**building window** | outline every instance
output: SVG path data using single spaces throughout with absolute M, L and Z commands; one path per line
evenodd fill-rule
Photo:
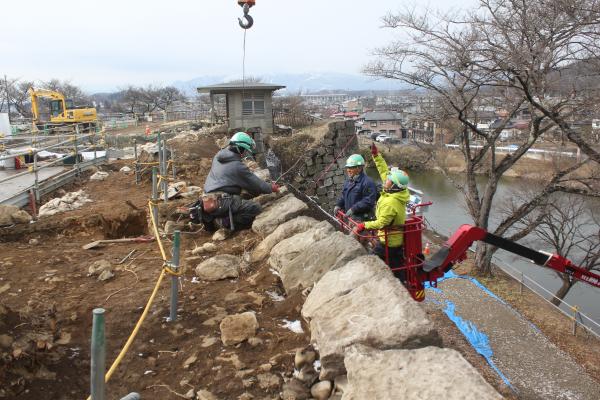
M 265 112 L 265 105 L 264 94 L 260 93 L 255 93 L 251 94 L 245 94 L 243 98 L 242 105 L 242 113 L 244 116 L 255 115 L 263 115 Z
M 377 127 L 377 123 L 376 121 L 372 121 L 371 123 L 370 121 L 370 126 L 373 127 Z
M 381 126 L 386 125 L 387 122 L 385 121 L 380 121 L 380 125 L 383 125 Z

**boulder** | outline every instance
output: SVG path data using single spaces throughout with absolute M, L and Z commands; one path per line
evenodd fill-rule
M 363 344 L 378 349 L 396 349 L 421 347 L 441 344 L 438 334 L 425 312 L 418 303 L 414 301 L 402 284 L 391 274 L 380 274 L 346 294 L 329 301 L 326 307 L 321 307 L 314 313 L 310 324 L 311 340 L 319 350 L 321 358 L 321 380 L 330 380 L 345 373 L 343 362 L 345 351 L 350 345 Z
M 133 170 L 128 166 L 124 166 L 118 171 L 126 174 L 127 174 Z
M 112 269 L 112 264 L 107 260 L 97 260 L 92 263 L 88 268 L 88 276 L 97 276 L 98 281 L 105 281 L 115 276 Z
M 46 216 L 53 215 L 57 213 L 69 211 L 79 208 L 86 203 L 91 201 L 84 192 L 85 191 L 81 190 L 80 191 L 68 193 L 61 197 L 52 199 L 42 206 L 40 208 L 38 213 L 40 217 Z
M 332 381 L 320 381 L 312 386 L 310 391 L 312 396 L 315 400 L 325 400 L 329 399 L 331 393 L 333 388 Z
M 313 218 L 304 216 L 300 216 L 290 220 L 278 226 L 273 232 L 263 239 L 259 245 L 254 250 L 251 254 L 250 262 L 255 262 L 259 261 L 267 257 L 274 246 L 284 240 L 298 233 L 304 232 L 318 224 L 318 221 Z
M 104 181 L 109 175 L 109 173 L 107 172 L 99 171 L 95 173 L 88 179 L 93 180 Z
M 272 205 L 263 210 L 263 212 L 257 216 L 252 225 L 252 230 L 260 235 L 265 236 L 276 230 L 277 226 L 297 216 L 303 211 L 308 209 L 308 206 L 303 202 L 295 197 L 291 193 L 273 203 Z
M 329 271 L 334 270 L 344 265 L 351 260 L 367 253 L 359 242 L 352 237 L 346 235 L 341 232 L 335 232 L 321 240 L 314 242 L 310 245 L 310 253 L 303 253 L 298 255 L 284 264 L 279 272 L 282 283 L 285 290 L 288 294 L 295 290 L 310 287 Z
M 440 399 L 451 400 L 498 400 L 502 398 L 456 350 L 443 348 L 429 347 L 413 350 L 391 350 L 381 351 L 363 346 L 354 346 L 348 350 L 344 361 L 348 374 L 348 385 L 342 396 L 342 400 L 377 399 L 384 400 L 407 399 L 436 400 Z
M 363 256 L 351 261 L 337 270 L 327 272 L 316 284 L 304 303 L 302 310 L 302 316 L 308 320 L 312 318 L 313 314 L 331 300 L 346 294 L 361 285 L 382 274 L 390 274 L 389 268 L 379 257 L 371 255 Z
M 194 255 L 216 252 L 218 250 L 218 246 L 215 244 L 211 242 L 207 242 L 202 245 L 203 246 L 197 246 L 190 252 Z
M 197 266 L 195 270 L 196 275 L 202 280 L 213 281 L 230 278 L 236 278 L 239 276 L 240 264 L 241 260 L 237 257 L 232 255 L 225 254 L 212 257 L 204 261 Z
M 285 196 L 289 194 L 287 187 L 281 185 L 279 191 L 275 193 L 265 194 L 260 195 L 252 199 L 254 201 L 264 207 L 265 207 L 274 201 Z
M 244 312 L 246 313 L 231 315 L 226 317 L 220 322 L 221 338 L 224 345 L 234 345 L 240 343 L 249 338 L 254 337 L 259 326 L 254 312 Z
M 21 210 L 17 207 L 12 205 L 0 205 L 0 226 L 16 224 L 21 223 L 29 223 L 32 218 L 26 211 Z
M 280 378 L 276 375 L 272 373 L 268 372 L 266 373 L 262 373 L 257 375 L 258 384 L 261 389 L 266 389 L 275 388 L 279 387 L 280 382 Z
M 270 266 L 276 271 L 280 271 L 282 266 L 299 255 L 305 254 L 306 250 L 313 245 L 313 243 L 330 235 L 335 231 L 331 224 L 326 221 L 321 221 L 310 229 L 304 232 L 292 236 L 280 242 L 272 248 L 270 255 L 269 262 Z
M 305 400 L 310 398 L 310 390 L 300 381 L 294 378 L 284 384 L 282 390 L 282 400 Z

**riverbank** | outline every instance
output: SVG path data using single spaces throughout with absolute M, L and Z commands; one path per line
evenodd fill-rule
M 462 153 L 457 149 L 436 149 L 436 163 L 429 153 L 413 144 L 406 145 L 398 144 L 393 145 L 376 143 L 388 163 L 410 171 L 424 171 L 429 170 L 440 171 L 444 168 L 447 172 L 459 174 L 466 171 L 466 165 Z M 575 158 L 536 159 L 523 157 L 503 175 L 507 177 L 522 178 L 540 181 L 546 180 L 550 178 L 557 162 L 568 164 L 576 162 Z M 370 152 L 369 147 L 373 141 L 360 137 L 360 152 L 370 161 Z M 582 167 L 579 172 L 583 175 L 590 175 L 589 167 Z M 488 171 L 481 169 L 477 172 L 483 175 Z M 498 154 L 502 158 L 505 154 Z

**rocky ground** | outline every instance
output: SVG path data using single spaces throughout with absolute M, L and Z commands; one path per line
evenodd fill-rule
M 109 176 L 103 181 L 89 181 L 86 176 L 65 191 L 83 190 L 91 201 L 78 209 L 46 217 L 32 224 L 18 225 L 0 230 L 0 399 L 65 399 L 86 398 L 89 386 L 89 355 L 92 310 L 97 307 L 106 308 L 107 366 L 113 361 L 136 323 L 160 273 L 162 262 L 157 243 L 130 243 L 112 244 L 86 251 L 81 246 L 98 239 L 139 236 L 149 234 L 147 208 L 150 187 L 147 176 L 140 185 L 135 185 L 133 175 L 119 171 L 128 161 L 118 161 L 104 167 Z M 299 312 L 305 298 L 301 292 L 286 296 L 279 278 L 265 261 L 248 260 L 248 254 L 262 239 L 252 231 L 241 232 L 217 242 L 208 232 L 182 234 L 182 258 L 185 271 L 180 288 L 179 317 L 176 322 L 167 322 L 170 280 L 166 278 L 132 347 L 108 385 L 108 399 L 118 399 L 132 391 L 137 391 L 146 399 L 278 399 L 284 380 L 293 375 L 296 352 L 309 344 L 310 333 Z M 517 398 L 440 310 L 432 309 L 427 312 L 434 321 L 446 346 L 457 349 L 505 398 Z M 208 142 L 181 148 L 177 155 L 194 154 L 195 161 L 180 161 L 178 168 L 180 178 L 194 185 L 202 185 L 216 145 Z M 196 266 L 210 256 L 227 255 L 237 258 L 240 267 L 227 278 L 215 280 L 210 275 L 196 272 Z M 177 218 L 173 208 L 189 201 L 180 200 L 161 210 L 162 217 Z M 237 317 L 245 328 L 222 333 L 236 324 Z M 98 279 L 105 269 L 110 271 L 102 280 Z M 92 264 L 100 270 L 89 275 Z

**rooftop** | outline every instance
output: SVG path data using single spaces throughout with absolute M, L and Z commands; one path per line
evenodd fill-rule
M 207 86 L 200 87 L 196 88 L 199 93 L 225 93 L 233 91 L 248 90 L 268 90 L 273 91 L 285 88 L 285 85 L 279 85 L 267 83 L 253 82 L 248 82 L 244 83 L 240 82 L 232 82 L 230 83 L 224 83 Z

